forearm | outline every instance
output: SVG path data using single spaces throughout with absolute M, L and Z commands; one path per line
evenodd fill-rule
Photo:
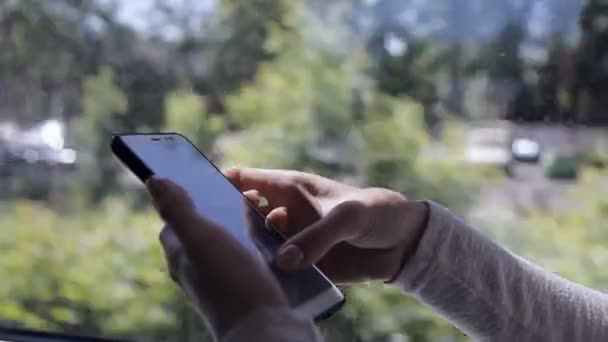
M 396 282 L 402 289 L 444 316 L 464 332 L 477 340 L 498 341 L 593 341 L 608 340 L 608 296 L 572 283 L 542 270 L 505 250 L 484 237 L 448 211 L 434 204 L 430 204 L 430 213 L 427 227 L 415 254 L 410 258 Z

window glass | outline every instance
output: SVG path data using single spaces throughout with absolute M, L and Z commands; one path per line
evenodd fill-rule
M 211 0 L 154 1 L 84 0 L 26 1 L 0 0 L 0 273 L 0 326 L 125 338 L 141 341 L 200 341 L 207 336 L 204 327 L 169 278 L 157 237 L 162 226 L 138 180 L 112 157 L 109 147 L 111 133 L 176 131 L 185 135 L 220 165 L 299 169 L 361 186 L 389 187 L 416 199 L 433 199 L 463 216 L 491 238 L 553 272 L 600 290 L 608 288 L 608 76 L 608 4 L 601 0 L 334 0 L 261 0 L 257 1 Z M 333 341 L 465 341 L 466 337 L 418 303 L 380 285 L 348 288 L 348 305 L 322 328 Z

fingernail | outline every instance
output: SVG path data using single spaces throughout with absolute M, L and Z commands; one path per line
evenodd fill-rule
M 158 177 L 154 176 L 153 176 L 146 181 L 146 186 L 149 192 L 152 197 L 156 198 L 160 196 L 165 193 L 166 187 L 166 182 L 162 179 Z
M 278 266 L 284 269 L 293 270 L 299 268 L 303 261 L 304 257 L 302 250 L 298 246 L 292 245 L 288 245 L 280 250 L 277 257 L 277 262 Z

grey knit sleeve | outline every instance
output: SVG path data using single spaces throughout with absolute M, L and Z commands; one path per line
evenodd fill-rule
M 493 243 L 452 213 L 436 204 L 429 202 L 430 212 L 428 225 L 416 252 L 407 263 L 395 283 L 407 293 L 433 309 L 476 341 L 569 341 L 608 341 L 608 296 L 594 290 L 575 284 L 543 270 Z

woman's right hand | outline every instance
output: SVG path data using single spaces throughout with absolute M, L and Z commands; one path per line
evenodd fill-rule
M 257 203 L 263 197 L 268 201 L 261 209 L 273 225 L 288 239 L 277 255 L 277 263 L 282 268 L 292 270 L 309 265 L 315 264 L 335 282 L 340 284 L 367 281 L 390 281 L 398 274 L 407 258 L 413 253 L 425 229 L 428 213 L 428 206 L 421 202 L 408 201 L 404 196 L 393 191 L 377 188 L 356 188 L 319 176 L 295 171 L 234 168 L 226 171 L 226 176 L 251 200 Z

